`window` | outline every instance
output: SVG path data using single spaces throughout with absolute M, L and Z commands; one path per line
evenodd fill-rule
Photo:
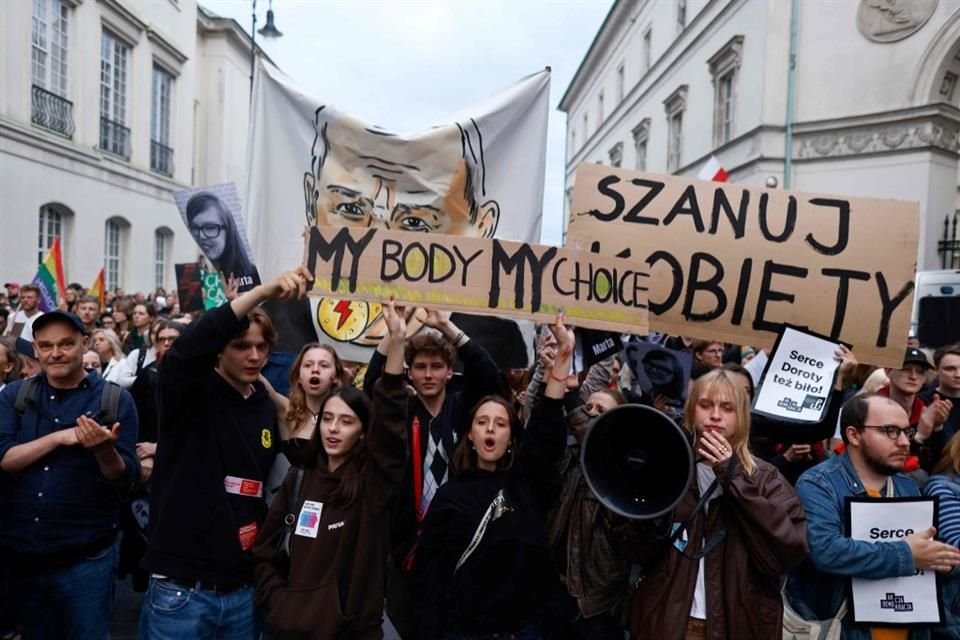
M 60 0 L 34 0 L 33 5 L 32 32 L 32 80 L 33 84 L 62 97 L 66 97 L 68 88 L 67 83 L 68 70 L 67 61 L 68 24 L 69 7 Z
M 164 288 L 165 276 L 167 271 L 169 252 L 169 242 L 172 237 L 172 233 L 169 229 L 163 228 L 155 230 L 154 241 L 154 270 L 155 274 L 154 285 L 155 288 Z
M 687 4 L 686 0 L 676 0 L 676 9 L 677 29 L 678 33 L 683 31 L 686 27 L 687 13 Z
M 68 93 L 68 75 L 67 52 L 69 7 L 61 0 L 33 0 L 31 43 L 31 74 L 32 78 L 31 109 L 31 121 L 44 128 L 70 138 L 75 128 L 72 117 L 72 103 L 66 97 Z
M 717 111 L 716 115 L 717 119 L 717 134 L 715 142 L 718 145 L 728 143 L 732 137 L 733 121 L 734 99 L 734 72 L 730 71 L 719 78 L 717 82 Z
M 652 64 L 652 28 L 648 28 L 643 34 L 642 57 L 642 68 L 644 72 L 648 71 Z
M 121 277 L 121 237 L 122 235 L 121 224 L 117 219 L 111 219 L 106 222 L 105 231 L 105 253 L 104 257 L 105 275 L 105 284 L 108 291 L 113 291 L 121 286 L 120 275 Z
M 100 134 L 100 149 L 129 159 L 129 129 L 125 126 L 126 114 L 127 71 L 130 48 L 109 32 L 104 29 L 101 40 L 100 107 L 101 121 Z
M 38 248 L 38 254 L 37 263 L 40 264 L 56 238 L 62 234 L 63 224 L 63 215 L 51 205 L 46 205 L 40 208 L 39 219 Z
M 682 85 L 664 101 L 668 127 L 667 171 L 676 172 L 681 166 L 681 159 L 683 136 L 683 117 L 686 106 L 688 89 L 687 85 Z
M 570 139 L 570 143 L 569 156 L 573 156 L 576 151 L 576 131 L 571 129 Z
M 625 67 L 622 62 L 617 69 L 617 97 L 618 103 L 623 101 L 625 96 Z
M 598 126 L 601 126 L 605 118 L 604 107 L 604 92 L 600 91 L 598 95 Z
M 170 145 L 171 100 L 173 83 L 173 76 L 161 68 L 154 65 L 152 79 L 151 121 L 151 170 L 169 176 L 173 176 L 173 150 Z
M 714 55 L 707 61 L 713 79 L 714 91 L 713 137 L 714 147 L 724 145 L 733 138 L 735 131 L 735 117 L 737 86 L 737 81 L 742 58 L 743 36 L 735 36 Z
M 583 117 L 584 143 L 589 137 L 589 124 L 588 113 L 584 112 Z
M 645 118 L 633 129 L 633 133 L 635 152 L 635 169 L 642 171 L 647 171 L 647 148 L 649 136 L 650 124 L 650 118 Z
M 622 160 L 623 142 L 617 142 L 608 152 L 609 161 L 611 166 L 619 168 L 622 164 Z

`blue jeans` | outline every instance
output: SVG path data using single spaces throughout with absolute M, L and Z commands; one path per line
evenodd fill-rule
M 197 588 L 190 588 L 151 576 L 141 612 L 138 637 L 142 640 L 179 640 L 183 639 L 252 640 L 257 636 L 259 629 L 255 612 L 253 586 L 247 586 L 222 594 Z
M 109 627 L 112 614 L 118 550 L 116 543 L 104 550 L 66 568 L 14 571 L 12 586 L 19 599 L 18 617 L 25 640 L 63 639 L 68 640 L 98 640 L 109 639 Z

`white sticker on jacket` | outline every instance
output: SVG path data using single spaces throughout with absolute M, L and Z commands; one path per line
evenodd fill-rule
M 318 532 L 323 505 L 324 503 L 306 500 L 303 504 L 298 519 L 295 535 L 316 538 Z

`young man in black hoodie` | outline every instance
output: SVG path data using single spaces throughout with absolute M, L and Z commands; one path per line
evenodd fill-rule
M 406 340 L 405 360 L 408 367 L 408 376 L 416 392 L 411 398 L 408 409 L 407 438 L 412 452 L 403 486 L 398 493 L 391 525 L 391 533 L 394 564 L 388 578 L 387 611 L 393 625 L 403 638 L 414 637 L 415 630 L 412 570 L 419 526 L 437 489 L 448 480 L 450 462 L 457 442 L 469 426 L 468 419 L 473 406 L 484 396 L 501 393 L 502 376 L 497 365 L 483 347 L 473 341 L 443 313 L 430 310 L 422 323 L 436 332 L 422 332 Z M 382 375 L 388 344 L 388 335 L 372 356 L 364 381 L 364 390 L 371 396 L 374 383 Z M 463 364 L 463 382 L 459 390 L 448 389 L 457 356 Z
M 267 513 L 262 487 L 275 457 L 277 437 L 276 410 L 263 384 L 257 380 L 277 336 L 268 315 L 257 307 L 265 299 L 302 297 L 312 276 L 299 266 L 211 311 L 189 326 L 167 352 L 159 373 L 159 429 L 152 489 L 148 549 L 144 564 L 151 576 L 141 615 L 139 637 L 145 639 L 255 638 L 256 631 L 251 547 Z

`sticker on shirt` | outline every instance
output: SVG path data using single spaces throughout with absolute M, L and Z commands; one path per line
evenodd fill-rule
M 256 521 L 242 526 L 238 529 L 238 534 L 241 547 L 245 552 L 251 549 L 257 536 L 258 530 Z
M 224 485 L 226 492 L 231 494 L 252 497 L 262 497 L 263 493 L 262 489 L 264 485 L 260 481 L 230 476 L 225 476 Z
M 319 529 L 320 519 L 323 507 L 323 503 L 308 500 L 304 502 L 299 515 L 295 535 L 316 538 Z
M 261 434 L 261 443 L 263 448 L 268 449 L 272 448 L 272 431 L 268 428 L 263 428 Z

